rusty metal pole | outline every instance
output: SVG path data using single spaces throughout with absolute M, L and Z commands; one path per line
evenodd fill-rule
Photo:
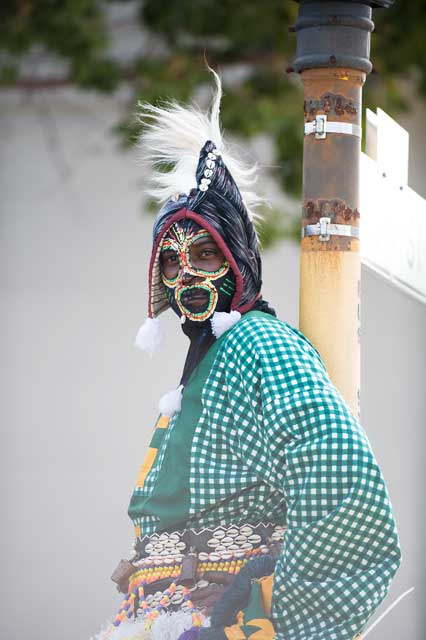
M 359 416 L 360 388 L 360 327 L 359 168 L 361 144 L 362 87 L 372 67 L 369 57 L 370 49 L 370 35 L 374 28 L 372 20 L 372 6 L 389 6 L 393 0 L 342 0 L 330 2 L 326 0 L 300 0 L 299 15 L 294 27 L 297 34 L 297 54 L 293 64 L 294 70 L 300 73 L 304 88 L 305 135 L 304 144 L 302 229 L 300 275 L 300 329 L 319 350 L 333 382 L 344 397 L 355 416 Z

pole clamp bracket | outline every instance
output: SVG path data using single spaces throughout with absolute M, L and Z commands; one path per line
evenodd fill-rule
M 315 120 L 304 123 L 304 131 L 305 135 L 315 134 L 315 139 L 325 139 L 328 133 L 337 133 L 355 136 L 361 138 L 362 136 L 362 128 L 358 125 L 345 122 L 335 121 L 328 121 L 326 114 L 321 114 L 316 116 Z
M 319 236 L 319 240 L 325 242 L 330 240 L 330 236 L 342 236 L 351 237 L 359 239 L 359 227 L 348 225 L 331 223 L 331 217 L 321 217 L 318 223 L 302 227 L 301 232 L 301 238 L 312 236 Z

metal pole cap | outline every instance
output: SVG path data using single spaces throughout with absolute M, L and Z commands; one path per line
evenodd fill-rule
M 372 64 L 370 60 L 370 36 L 375 27 L 372 18 L 372 9 L 378 7 L 384 8 L 390 6 L 394 0 L 297 0 L 300 6 L 297 19 L 294 25 L 294 30 L 297 35 L 297 44 L 296 57 L 293 62 L 292 68 L 299 73 L 311 68 L 329 68 L 344 67 L 370 73 L 372 69 Z
M 389 8 L 394 2 L 394 0 L 340 0 L 346 2 L 355 2 L 368 5 L 373 8 Z M 328 0 L 295 0 L 296 2 L 301 3 L 323 3 Z

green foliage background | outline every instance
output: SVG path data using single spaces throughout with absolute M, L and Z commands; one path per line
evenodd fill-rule
M 165 43 L 165 53 L 156 57 L 147 55 L 124 67 L 108 56 L 109 35 L 106 18 L 107 1 L 91 0 L 2 0 L 0 7 L 0 83 L 6 85 L 25 82 L 19 72 L 19 59 L 36 44 L 70 62 L 68 82 L 106 92 L 112 92 L 122 82 L 132 82 L 135 98 L 129 106 L 129 117 L 117 127 L 126 143 L 132 142 L 138 132 L 138 125 L 131 116 L 136 101 L 140 99 L 155 102 L 171 96 L 181 101 L 190 99 L 196 88 L 207 80 L 205 61 L 224 72 L 229 66 L 242 65 L 248 70 L 243 81 L 225 87 L 226 95 L 222 111 L 223 126 L 227 131 L 248 137 L 261 133 L 269 133 L 276 142 L 276 177 L 288 194 L 299 196 L 301 187 L 302 147 L 303 137 L 301 123 L 302 87 L 294 76 L 284 73 L 294 55 L 296 36 L 288 31 L 296 18 L 298 6 L 291 0 L 140 0 L 139 16 L 141 23 Z M 369 77 L 364 92 L 364 105 L 374 107 L 378 104 L 392 115 L 408 106 L 398 80 L 407 74 L 414 78 L 419 95 L 426 99 L 425 31 L 426 27 L 426 0 L 396 0 L 391 9 L 374 11 L 376 31 L 372 39 L 372 59 L 377 72 Z M 294 225 L 279 225 L 276 214 L 271 212 L 263 234 L 265 244 L 277 237 L 294 233 Z

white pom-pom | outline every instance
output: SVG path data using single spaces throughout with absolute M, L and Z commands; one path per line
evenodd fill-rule
M 239 321 L 241 317 L 241 313 L 235 310 L 228 312 L 215 312 L 211 319 L 212 331 L 214 336 L 218 338 L 226 331 L 235 325 Z
M 135 339 L 134 346 L 135 346 L 145 352 L 150 356 L 151 356 L 162 347 L 163 340 L 163 335 L 162 335 L 160 322 L 158 318 L 152 318 L 148 317 L 139 329 Z
M 161 414 L 168 417 L 172 417 L 176 413 L 180 411 L 181 407 L 183 386 L 181 384 L 178 388 L 171 391 L 167 393 L 160 399 L 159 404 L 159 410 Z

